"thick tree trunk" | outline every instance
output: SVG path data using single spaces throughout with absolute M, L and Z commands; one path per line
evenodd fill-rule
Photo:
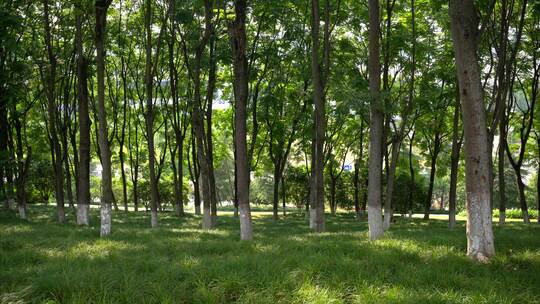
M 368 216 L 369 236 L 370 240 L 375 240 L 383 237 L 383 227 L 381 207 L 381 193 L 382 164 L 383 118 L 380 97 L 380 79 L 381 71 L 379 53 L 380 55 L 380 44 L 379 39 L 380 33 L 379 10 L 379 0 L 369 0 L 369 60 L 368 64 L 369 82 L 369 87 L 371 98 L 369 159 L 368 207 Z
M 251 240 L 253 237 L 250 206 L 249 201 L 249 170 L 246 135 L 247 135 L 246 112 L 248 93 L 248 68 L 246 54 L 246 30 L 245 26 L 247 5 L 246 0 L 235 0 L 235 19 L 229 26 L 233 55 L 233 63 L 235 106 L 235 124 L 234 133 L 237 168 L 238 201 L 240 216 L 240 232 L 242 240 Z
M 90 189 L 90 132 L 91 124 L 89 115 L 88 100 L 88 62 L 84 54 L 83 46 L 82 27 L 82 12 L 77 9 L 76 26 L 76 32 L 75 36 L 77 56 L 77 95 L 78 105 L 79 127 L 79 152 L 78 173 L 77 177 L 78 181 L 77 208 L 77 225 L 89 225 Z
M 451 27 L 456 63 L 458 80 L 460 91 L 460 98 L 462 105 L 465 142 L 466 187 L 467 197 L 467 255 L 478 262 L 486 262 L 495 255 L 494 240 L 491 221 L 489 168 L 491 164 L 489 158 L 487 129 L 481 81 L 480 69 L 477 58 L 477 49 L 480 38 L 477 11 L 472 0 L 450 0 L 449 6 L 451 21 Z
M 95 5 L 96 20 L 95 27 L 95 39 L 97 55 L 96 59 L 97 69 L 98 105 L 99 139 L 99 144 L 101 156 L 102 170 L 102 178 L 101 183 L 102 187 L 101 208 L 101 223 L 100 236 L 105 237 L 111 234 L 112 212 L 111 208 L 113 200 L 111 161 L 111 155 L 108 138 L 108 132 L 106 112 L 105 99 L 105 49 L 104 44 L 106 29 L 107 10 L 112 0 L 96 0 Z
M 325 231 L 324 207 L 324 155 L 325 119 L 325 106 L 324 87 L 321 72 L 321 66 L 319 62 L 319 31 L 320 25 L 319 0 L 311 0 L 311 30 L 312 46 L 311 63 L 313 87 L 313 97 L 315 106 L 314 121 L 315 128 L 313 161 L 312 168 L 311 200 L 310 217 L 310 227 L 316 232 L 321 232 Z M 326 10 L 326 14 L 331 13 Z
M 53 166 L 55 174 L 55 192 L 56 196 L 58 221 L 62 224 L 66 222 L 64 206 L 64 186 L 62 162 L 62 156 L 60 144 L 58 139 L 56 121 L 57 123 L 56 92 L 55 94 L 56 78 L 56 72 L 57 60 L 54 54 L 51 35 L 50 23 L 49 0 L 43 0 L 44 10 L 45 43 L 47 48 L 47 53 L 50 65 L 47 85 L 48 116 L 49 122 L 49 131 L 51 143 Z
M 460 102 L 458 98 L 456 101 L 453 120 L 452 148 L 451 155 L 451 169 L 450 178 L 449 201 L 449 228 L 451 229 L 455 228 L 456 224 L 456 209 L 457 187 L 458 168 L 459 164 L 460 152 L 461 146 L 459 125 L 460 115 Z

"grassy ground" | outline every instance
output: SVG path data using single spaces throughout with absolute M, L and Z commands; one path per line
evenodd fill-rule
M 200 218 L 193 216 L 179 219 L 171 215 L 161 214 L 159 229 L 150 230 L 148 216 L 144 213 L 114 213 L 113 236 L 100 240 L 96 210 L 93 210 L 92 226 L 88 228 L 76 227 L 72 222 L 64 226 L 54 223 L 54 208 L 34 207 L 30 211 L 30 222 L 20 222 L 13 212 L 0 211 L 0 303 L 30 302 L 39 303 L 368 303 L 540 303 L 540 227 L 535 224 L 528 226 L 518 223 L 510 223 L 504 228 L 495 227 L 497 256 L 490 265 L 476 265 L 465 257 L 466 242 L 463 221 L 455 231 L 449 231 L 443 221 L 399 220 L 381 241 L 370 242 L 366 239 L 367 223 L 355 221 L 350 215 L 327 216 L 327 232 L 319 235 L 310 233 L 301 215 L 293 215 L 274 223 L 266 213 L 254 218 L 255 241 L 247 243 L 239 241 L 238 222 L 230 214 L 219 217 L 219 229 L 206 233 L 199 229 Z

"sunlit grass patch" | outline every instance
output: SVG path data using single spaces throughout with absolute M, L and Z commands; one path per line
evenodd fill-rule
M 274 223 L 270 214 L 262 213 L 253 218 L 255 237 L 253 242 L 240 242 L 238 221 L 230 214 L 219 213 L 218 228 L 207 231 L 201 229 L 199 216 L 176 217 L 171 213 L 160 213 L 160 228 L 149 229 L 149 213 L 115 213 L 113 220 L 113 234 L 107 239 L 99 238 L 98 210 L 92 210 L 91 227 L 77 227 L 72 220 L 63 226 L 48 217 L 32 218 L 26 222 L 17 220 L 15 212 L 0 211 L 0 299 L 7 303 L 21 301 L 35 303 L 322 303 L 534 303 L 540 290 L 540 226 L 511 223 L 504 227 L 495 227 L 497 257 L 488 265 L 477 265 L 466 257 L 465 227 L 461 222 L 455 230 L 448 230 L 443 220 L 397 219 L 382 239 L 372 242 L 367 239 L 367 223 L 344 213 L 327 217 L 327 233 L 312 234 L 303 215 L 291 213 Z M 53 208 L 39 207 L 30 213 L 53 213 Z

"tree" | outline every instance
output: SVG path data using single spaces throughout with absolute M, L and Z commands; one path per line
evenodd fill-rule
M 383 227 L 381 207 L 381 195 L 382 187 L 381 183 L 382 173 L 382 162 L 383 120 L 380 97 L 380 81 L 381 69 L 379 56 L 380 52 L 379 48 L 380 44 L 379 39 L 380 34 L 379 13 L 379 0 L 369 0 L 369 60 L 368 64 L 369 78 L 369 90 L 371 95 L 370 126 L 369 159 L 368 205 L 368 215 L 369 237 L 372 241 L 378 239 L 383 236 Z
M 96 0 L 95 5 L 95 34 L 97 74 L 98 100 L 98 111 L 99 133 L 98 139 L 101 156 L 102 170 L 102 177 L 101 184 L 102 188 L 101 199 L 101 228 L 100 233 L 101 237 L 105 237 L 111 234 L 112 212 L 111 208 L 113 200 L 112 183 L 111 156 L 108 135 L 107 119 L 105 101 L 105 40 L 107 12 L 112 0 Z
M 481 262 L 487 262 L 495 253 L 491 216 L 490 168 L 490 162 L 487 138 L 486 117 L 483 101 L 483 94 L 480 76 L 480 69 L 477 58 L 478 43 L 480 38 L 479 22 L 474 3 L 470 0 L 451 0 L 449 6 L 453 42 L 456 61 L 457 75 L 460 92 L 460 98 L 462 105 L 465 142 L 466 186 L 467 196 L 467 255 L 474 260 Z
M 75 38 L 77 57 L 77 94 L 79 122 L 79 156 L 78 178 L 77 209 L 77 225 L 89 225 L 90 189 L 90 121 L 88 105 L 88 89 L 87 85 L 88 75 L 88 62 L 84 53 L 82 28 L 83 22 L 83 10 L 82 3 L 78 3 L 79 7 L 76 8 L 77 15 L 76 18 L 76 29 Z
M 316 232 L 322 232 L 325 230 L 324 209 L 324 153 L 325 121 L 325 113 L 324 84 L 321 73 L 321 66 L 319 60 L 319 30 L 320 26 L 319 5 L 319 0 L 311 0 L 311 29 L 312 47 L 311 62 L 313 90 L 313 98 L 315 107 L 314 118 L 315 131 L 313 141 L 311 188 L 310 194 L 311 198 L 310 219 L 310 227 Z M 324 26 L 329 27 L 328 22 Z M 328 16 L 329 12 L 327 9 L 326 13 Z
M 240 231 L 242 240 L 251 240 L 253 237 L 249 199 L 249 169 L 246 136 L 247 132 L 246 119 L 246 109 L 248 93 L 248 68 L 246 56 L 246 32 L 245 28 L 247 4 L 245 0 L 235 0 L 234 4 L 235 10 L 235 19 L 229 23 L 229 31 L 233 54 L 233 61 L 235 108 L 234 117 L 234 130 L 235 152 L 237 167 L 237 191 L 240 219 Z
M 51 153 L 55 176 L 55 194 L 57 205 L 57 212 L 58 220 L 61 224 L 66 222 L 64 206 L 64 181 L 62 163 L 62 156 L 60 144 L 57 133 L 57 111 L 55 85 L 56 87 L 56 75 L 57 59 L 54 52 L 52 41 L 50 14 L 50 6 L 48 0 L 43 0 L 44 14 L 45 43 L 47 50 L 47 55 L 49 62 L 48 76 L 46 76 L 47 86 L 47 103 L 49 132 L 49 140 L 51 148 Z

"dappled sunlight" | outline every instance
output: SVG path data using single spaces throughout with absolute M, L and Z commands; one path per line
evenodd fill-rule
M 368 241 L 366 224 L 345 216 L 327 217 L 328 232 L 317 234 L 311 232 L 303 216 L 293 214 L 274 223 L 270 215 L 258 217 L 254 220 L 255 239 L 251 242 L 240 242 L 238 220 L 228 215 L 220 215 L 217 228 L 205 231 L 200 228 L 200 217 L 177 218 L 167 214 L 162 217 L 159 228 L 150 228 L 147 214 L 121 214 L 122 222 L 113 227 L 113 235 L 101 240 L 95 219 L 91 227 L 78 227 L 73 224 L 59 225 L 45 218 L 28 222 L 10 218 L 0 222 L 0 287 L 10 294 L 18 287 L 33 286 L 22 298 L 37 302 L 53 299 L 59 302 L 87 303 L 104 296 L 116 302 L 132 303 L 144 298 L 154 302 L 173 302 L 180 297 L 188 302 L 213 303 L 238 302 L 265 303 L 310 303 L 435 302 L 466 303 L 485 302 L 508 303 L 510 290 L 511 298 L 528 302 L 537 295 L 540 278 L 534 274 L 540 272 L 540 252 L 539 227 L 523 227 L 519 222 L 495 230 L 499 255 L 486 267 L 474 263 L 465 256 L 464 226 L 449 231 L 443 221 L 398 220 L 380 241 Z

